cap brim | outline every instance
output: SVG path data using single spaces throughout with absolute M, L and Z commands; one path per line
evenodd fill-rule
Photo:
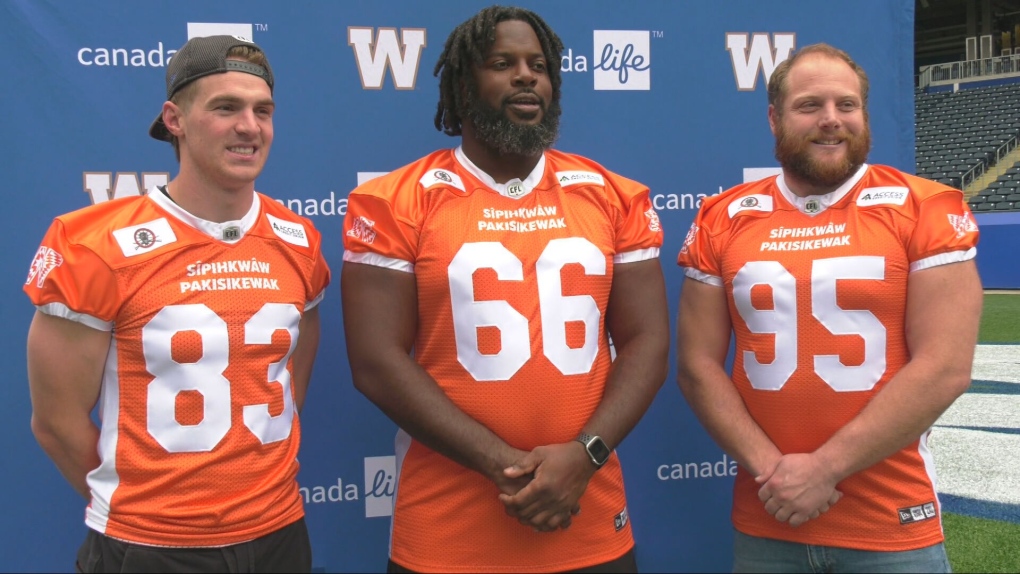
M 162 113 L 162 109 L 149 128 L 149 135 L 155 139 L 168 142 L 171 142 L 171 135 L 163 122 Z

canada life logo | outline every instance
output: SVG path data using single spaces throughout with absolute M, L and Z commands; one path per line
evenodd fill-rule
M 392 515 L 393 501 L 396 485 L 396 473 L 395 456 L 364 457 L 364 493 L 366 517 L 387 517 Z
M 165 67 L 180 45 L 177 41 L 169 42 L 159 41 L 154 45 L 143 47 L 105 47 L 89 46 L 81 47 L 77 52 L 77 60 L 81 66 L 113 67 Z M 253 39 L 254 24 L 250 23 L 214 23 L 188 22 L 187 27 L 187 39 L 224 34 L 239 37 L 249 41 Z
M 595 63 L 593 67 L 594 90 L 651 90 L 651 80 L 650 31 L 596 30 L 593 32 L 594 46 L 593 59 Z

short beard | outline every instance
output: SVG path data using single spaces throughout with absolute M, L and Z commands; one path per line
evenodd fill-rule
M 833 188 L 848 180 L 866 161 L 871 145 L 870 129 L 867 124 L 867 117 L 865 117 L 865 127 L 861 134 L 855 135 L 848 133 L 838 134 L 847 142 L 847 151 L 842 160 L 834 162 L 820 162 L 814 160 L 808 150 L 814 135 L 802 139 L 786 133 L 780 117 L 777 126 L 775 156 L 782 168 L 812 186 L 822 188 Z
M 519 124 L 512 121 L 507 114 L 508 101 L 502 101 L 500 109 L 494 109 L 476 97 L 472 97 L 463 116 L 470 120 L 476 137 L 480 143 L 502 155 L 512 155 L 531 156 L 539 154 L 551 147 L 558 137 L 559 120 L 562 109 L 557 101 L 548 104 L 541 102 L 542 118 L 539 124 L 531 125 Z

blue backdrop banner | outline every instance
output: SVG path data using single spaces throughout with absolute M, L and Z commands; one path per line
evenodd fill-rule
M 459 141 L 433 129 L 439 87 L 432 71 L 449 32 L 486 4 L 475 0 L 347 2 L 225 0 L 220 2 L 3 0 L 0 4 L 0 56 L 3 193 L 8 205 L 0 214 L 9 240 L 0 261 L 1 320 L 10 330 L 0 341 L 0 359 L 12 368 L 0 406 L 0 431 L 7 459 L 0 486 L 9 496 L 0 531 L 0 571 L 72 571 L 76 549 L 84 537 L 83 501 L 71 490 L 31 436 L 24 338 L 34 309 L 20 289 L 41 237 L 55 215 L 114 198 L 137 194 L 172 177 L 178 167 L 169 145 L 150 139 L 146 130 L 165 98 L 164 75 L 168 60 L 190 36 L 227 33 L 249 37 L 266 49 L 276 77 L 275 144 L 257 188 L 316 223 L 335 279 L 321 307 L 324 332 L 304 412 L 300 478 L 314 551 L 314 567 L 320 571 L 383 571 L 386 566 L 389 519 L 394 483 L 394 425 L 352 387 L 346 359 L 338 276 L 342 261 L 341 228 L 348 192 L 360 182 Z M 797 47 L 824 41 L 848 51 L 871 76 L 870 113 L 874 144 L 870 160 L 914 173 L 913 0 L 846 0 L 837 8 L 815 0 L 694 1 L 530 0 L 520 3 L 540 13 L 563 39 L 563 119 L 558 148 L 590 157 L 610 169 L 649 185 L 666 234 L 662 257 L 673 315 L 682 277 L 674 261 L 702 197 L 774 171 L 773 140 L 767 124 L 765 84 L 775 65 Z M 713 444 L 685 404 L 674 381 L 675 366 L 648 413 L 620 450 L 642 571 L 724 571 L 731 567 L 730 489 L 736 465 Z

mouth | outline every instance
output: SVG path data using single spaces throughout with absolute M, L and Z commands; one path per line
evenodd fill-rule
M 255 147 L 251 146 L 232 146 L 227 148 L 229 152 L 245 156 L 250 156 L 254 155 Z
M 514 109 L 517 113 L 530 114 L 536 113 L 543 110 L 542 99 L 536 95 L 531 93 L 523 93 L 512 96 L 506 100 L 506 106 Z

